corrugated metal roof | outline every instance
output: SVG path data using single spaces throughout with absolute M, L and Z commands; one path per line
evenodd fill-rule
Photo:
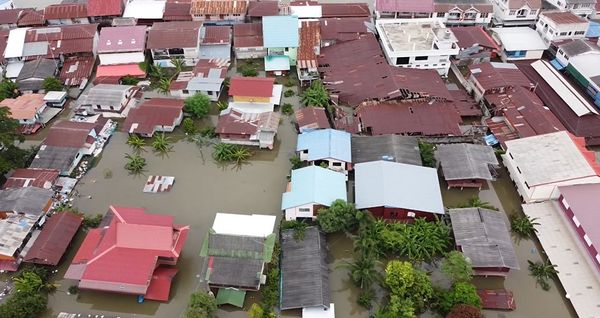
M 291 191 L 283 193 L 281 209 L 283 210 L 309 204 L 314 204 L 330 206 L 332 202 L 339 199 L 347 201 L 346 177 L 343 173 L 334 171 L 317 166 L 309 166 L 303 168 L 292 170 L 291 179 Z
M 298 67 L 303 68 L 317 68 L 317 54 L 320 50 L 321 43 L 320 30 L 320 25 L 319 21 L 302 21 L 300 31 L 300 45 L 297 53 Z
M 24 261 L 31 263 L 54 266 L 58 264 L 70 243 L 77 232 L 83 219 L 81 216 L 68 212 L 56 213 L 46 220 L 40 234 L 24 257 Z
M 451 221 L 456 244 L 470 261 L 473 267 L 480 268 L 502 268 L 519 269 L 519 263 L 512 242 L 509 232 L 505 214 L 501 212 L 480 208 L 463 208 L 459 209 L 451 209 L 448 211 Z
M 46 20 L 61 19 L 84 18 L 87 18 L 87 8 L 86 4 L 57 4 L 47 6 L 44 10 L 44 15 Z
M 440 163 L 445 180 L 479 179 L 490 180 L 496 179 L 492 175 L 490 169 L 500 167 L 493 148 L 489 146 L 482 145 L 459 143 L 461 144 L 443 144 L 437 145 L 435 156 L 438 162 Z
M 254 77 L 234 77 L 230 79 L 229 96 L 241 96 L 264 97 L 271 97 L 273 93 L 274 78 Z
M 366 24 L 371 22 L 369 17 L 358 17 L 356 18 L 324 18 L 320 19 L 320 28 L 321 38 L 324 40 L 335 40 L 339 42 L 344 41 L 357 40 L 360 36 L 360 35 L 368 33 L 368 30 Z
M 320 5 L 322 9 L 322 18 L 337 18 L 360 17 L 370 17 L 371 13 L 369 7 L 367 3 L 321 3 Z
M 191 21 L 192 18 L 190 13 L 191 7 L 191 2 L 179 2 L 167 1 L 163 17 L 163 20 L 168 21 Z
M 518 69 L 517 65 L 510 63 L 487 62 L 479 64 L 470 65 L 469 68 L 471 74 L 484 91 L 495 88 L 510 87 L 521 86 L 529 88 L 535 85 Z
M 191 15 L 220 15 L 239 14 L 241 15 L 246 14 L 248 3 L 247 1 L 229 0 L 224 1 L 218 0 L 193 0 L 191 4 Z
M 189 21 L 179 21 L 175 22 L 157 22 L 149 29 L 146 47 L 148 49 L 188 48 L 197 48 L 199 44 L 199 35 L 202 24 L 201 22 Z
M 384 160 L 415 165 L 422 166 L 422 161 L 417 138 L 412 136 L 390 135 L 384 135 L 380 136 L 352 136 L 352 159 L 354 164 L 373 161 Z
M 0 211 L 24 214 L 30 214 L 39 217 L 48 209 L 50 201 L 54 194 L 53 190 L 34 187 L 25 187 L 23 188 L 7 189 L 0 191 Z
M 122 0 L 87 0 L 87 15 L 91 17 L 112 16 L 121 16 L 124 8 Z
M 18 168 L 14 171 L 6 181 L 3 186 L 3 188 L 35 187 L 48 189 L 53 185 L 59 174 L 59 171 L 51 169 Z
M 374 207 L 400 208 L 415 211 L 427 212 L 437 214 L 445 214 L 442 200 L 438 177 L 436 169 L 432 168 L 386 161 L 374 161 L 372 162 L 359 163 L 354 166 L 355 174 L 355 201 L 357 209 L 366 209 Z
M 262 23 L 243 23 L 241 24 L 236 24 L 233 26 L 234 46 L 235 48 L 254 47 L 263 47 L 262 27 Z
M 296 151 L 301 151 L 308 150 L 308 161 L 315 161 L 329 158 L 349 163 L 352 163 L 351 152 L 351 134 L 344 131 L 329 129 L 322 129 L 299 134 L 297 144 Z
M 265 16 L 263 19 L 263 39 L 265 48 L 295 48 L 299 46 L 299 29 L 298 18 L 293 16 Z
M 429 13 L 434 12 L 433 0 L 418 1 L 406 0 L 377 0 L 375 3 L 375 7 L 377 11 L 382 12 L 402 12 Z
M 304 129 L 305 130 L 320 129 L 331 128 L 324 108 L 316 107 L 305 107 L 295 111 L 295 118 L 299 128 L 302 133 Z
M 63 84 L 69 86 L 79 86 L 84 80 L 88 80 L 92 72 L 96 59 L 93 57 L 78 57 L 74 58 L 65 60 L 59 76 L 60 79 Z
M 498 46 L 492 38 L 486 32 L 481 26 L 462 26 L 460 27 L 455 27 L 451 28 L 451 30 L 458 41 L 458 45 L 461 49 L 465 49 L 477 45 L 494 49 L 499 50 Z
M 549 20 L 559 25 L 570 24 L 588 24 L 589 22 L 584 18 L 574 14 L 574 13 L 567 11 L 545 11 L 541 13 L 539 19 L 543 19 L 545 16 Z
M 147 100 L 135 108 L 130 109 L 126 119 L 123 125 L 123 131 L 128 133 L 151 134 L 153 133 L 156 126 L 173 126 L 175 122 L 182 114 L 184 103 L 182 99 L 154 98 Z M 131 127 L 135 124 L 135 128 Z
M 98 45 L 98 53 L 126 52 L 137 51 L 142 51 L 145 49 L 146 37 L 146 26 L 123 26 L 121 27 L 105 27 L 101 29 Z
M 227 44 L 231 43 L 232 34 L 232 30 L 230 26 L 204 26 L 200 32 L 201 43 L 204 45 L 219 44 Z
M 248 3 L 247 16 L 250 17 L 255 17 L 274 16 L 279 14 L 279 1 L 251 1 Z

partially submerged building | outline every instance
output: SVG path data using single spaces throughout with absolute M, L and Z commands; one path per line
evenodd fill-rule
M 230 81 L 229 90 L 229 95 L 232 99 L 229 104 L 229 108 L 234 108 L 240 111 L 249 113 L 256 112 L 269 112 L 273 111 L 275 105 L 279 105 L 283 89 L 283 85 L 275 84 L 274 78 L 262 77 L 232 77 Z
M 510 28 L 495 28 L 491 29 L 493 38 L 499 43 L 502 49 L 500 56 L 503 62 L 521 60 L 540 60 L 544 52 L 548 47 L 539 34 L 534 30 L 528 27 L 512 27 Z
M 18 77 L 16 79 L 16 83 L 20 91 L 26 93 L 30 93 L 45 92 L 43 83 L 46 78 L 53 77 L 58 74 L 58 60 L 42 58 L 24 62 L 23 66 L 19 73 Z
M 80 98 L 79 103 L 80 107 L 87 108 L 91 111 L 96 112 L 104 112 L 121 113 L 132 101 L 139 88 L 135 86 L 112 84 L 99 84 L 94 86 L 84 95 Z
M 201 22 L 185 21 L 178 21 L 174 22 L 155 22 L 148 31 L 146 47 L 150 52 L 155 65 L 165 67 L 173 67 L 170 59 L 180 59 L 188 66 L 192 66 L 196 64 L 200 57 L 200 31 L 202 24 Z
M 301 83 L 307 82 L 309 83 L 314 80 L 320 79 L 318 68 L 318 63 L 317 58 L 320 53 L 321 42 L 320 31 L 320 25 L 319 21 L 301 21 L 300 30 L 299 29 L 300 34 L 297 61 L 297 67 L 296 67 L 298 78 Z
M 316 130 L 303 133 L 298 136 L 296 151 L 299 155 L 300 160 L 305 161 L 311 165 L 316 165 L 340 172 L 346 173 L 352 169 L 351 134 L 347 132 L 333 129 L 324 129 L 320 130 Z
M 503 163 L 507 167 L 509 174 L 524 202 L 528 203 L 556 199 L 555 187 L 568 185 L 588 183 L 600 183 L 600 166 L 597 162 L 595 153 L 586 149 L 583 138 L 576 137 L 565 131 L 506 141 L 506 153 L 502 155 Z
M 229 59 L 200 59 L 191 71 L 184 71 L 180 72 L 177 78 L 171 84 L 169 88 L 171 95 L 182 98 L 192 96 L 198 93 L 201 93 L 208 96 L 211 101 L 218 101 L 224 88 L 224 83 L 226 78 L 229 65 Z
M 275 145 L 275 140 L 279 124 L 281 118 L 280 114 L 272 111 L 259 113 L 253 112 L 247 113 L 234 108 L 228 108 L 219 114 L 218 122 L 215 131 L 221 142 L 231 144 L 236 144 L 252 146 L 257 146 L 261 148 L 273 149 Z
M 500 167 L 493 148 L 489 146 L 463 143 L 457 144 L 441 144 L 436 146 L 435 157 L 441 168 L 442 174 L 448 185 L 448 188 L 476 188 L 481 189 L 483 185 L 489 181 L 495 181 L 497 173 L 496 170 Z
M 268 74 L 281 75 L 289 72 L 291 66 L 296 66 L 297 57 L 297 53 L 299 45 L 299 26 L 298 17 L 292 16 L 265 16 L 262 21 L 263 31 L 263 47 L 268 50 L 268 55 L 264 57 L 265 70 Z
M 513 246 L 506 215 L 502 212 L 481 208 L 460 208 L 456 209 L 450 209 L 448 213 L 450 217 L 456 248 L 463 253 L 465 257 L 469 260 L 475 275 L 480 276 L 507 276 L 509 271 L 519 269 L 519 263 Z
M 136 107 L 129 110 L 128 115 L 123 125 L 123 131 L 132 134 L 137 134 L 142 136 L 151 138 L 157 132 L 172 132 L 181 122 L 183 118 L 183 114 L 184 100 L 167 98 L 152 98 L 145 101 Z
M 436 169 L 408 164 L 380 160 L 376 161 L 360 163 L 355 165 L 355 202 L 358 209 L 367 209 L 376 217 L 388 220 L 394 220 L 411 222 L 416 218 L 424 218 L 428 220 L 433 220 L 445 213 Z
M 203 26 L 200 30 L 200 58 L 205 59 L 222 59 L 229 60 L 231 56 L 232 29 L 231 26 Z
M 11 118 L 18 121 L 21 126 L 21 131 L 25 133 L 30 133 L 38 131 L 46 121 L 44 121 L 44 113 L 47 107 L 47 105 L 44 99 L 44 94 L 26 94 L 12 98 L 7 98 L 1 101 L 0 102 L 0 107 L 6 107 L 10 112 L 9 118 Z M 51 117 L 46 120 L 50 120 Z
M 415 165 L 422 166 L 422 160 L 417 138 L 412 136 L 391 135 L 371 136 L 357 136 L 352 136 L 352 160 L 353 164 L 383 160 L 388 161 Z
M 99 228 L 89 230 L 82 244 L 65 274 L 65 279 L 76 280 L 78 288 L 99 291 L 136 295 L 148 300 L 169 301 L 169 297 L 172 281 L 178 270 L 175 266 L 180 256 L 187 238 L 190 228 L 186 225 L 175 224 L 173 216 L 161 214 L 149 214 L 144 208 L 132 207 L 110 206 Z
M 34 187 L 46 189 L 51 189 L 59 175 L 59 171 L 52 169 L 21 168 L 18 168 L 9 176 L 3 185 L 3 189 L 10 188 Z
M 346 177 L 343 173 L 337 172 L 317 166 L 309 166 L 303 168 L 292 170 L 291 179 L 287 186 L 286 191 L 282 196 L 282 203 L 281 208 L 284 212 L 285 220 L 310 219 L 316 219 L 319 209 L 329 207 L 334 201 L 339 200 L 347 201 Z
M 484 29 L 482 26 L 465 26 L 461 27 L 450 28 L 457 39 L 457 45 L 459 48 L 459 53 L 453 57 L 453 61 L 460 66 L 463 66 L 488 62 L 500 52 L 500 48 L 488 33 Z
M 146 38 L 147 26 L 121 26 L 119 27 L 104 27 L 101 31 L 98 46 L 98 50 L 100 65 L 98 65 L 95 83 L 106 83 L 117 84 L 122 77 L 129 76 L 142 78 L 146 75 L 144 71 L 139 68 L 138 64 L 145 61 Z
M 326 112 L 324 108 L 316 107 L 305 107 L 295 111 L 295 118 L 298 131 L 302 133 L 314 130 L 331 128 Z
M 59 212 L 54 214 L 46 219 L 41 230 L 37 233 L 34 242 L 29 246 L 26 254 L 23 258 L 23 262 L 44 265 L 57 266 L 65 253 L 71 242 L 75 236 L 83 220 L 82 216 L 69 212 Z

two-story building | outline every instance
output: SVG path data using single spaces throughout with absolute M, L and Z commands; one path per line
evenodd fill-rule
M 18 120 L 19 124 L 23 126 L 41 124 L 42 122 L 42 115 L 47 106 L 44 100 L 44 94 L 27 94 L 12 98 L 6 98 L 0 102 L 0 107 L 7 107 L 10 111 L 10 118 Z
M 302 133 L 298 137 L 296 151 L 299 155 L 300 160 L 307 162 L 310 165 L 316 165 L 347 174 L 352 168 L 351 134 L 344 131 L 332 129 L 321 129 Z
M 191 21 L 174 21 L 172 22 L 157 22 L 149 29 L 147 40 L 146 47 L 150 52 L 155 65 L 166 67 L 173 67 L 170 59 L 182 59 L 187 66 L 193 66 L 198 62 L 200 54 L 199 46 L 200 36 L 201 22 Z
M 552 43 L 550 42 L 573 39 L 583 39 L 589 26 L 589 21 L 581 17 L 570 12 L 552 11 L 545 11 L 540 14 L 539 19 L 536 24 L 536 29 L 548 47 Z
M 441 18 L 445 24 L 449 26 L 466 25 L 488 25 L 492 18 L 493 10 L 493 6 L 489 0 L 433 0 L 435 15 L 432 17 Z
M 270 74 L 280 75 L 289 72 L 291 66 L 295 66 L 297 59 L 297 50 L 299 46 L 299 26 L 298 17 L 292 16 L 265 16 L 262 23 L 263 31 L 263 47 L 268 50 L 268 54 L 264 59 L 265 63 L 265 71 Z
M 491 29 L 494 40 L 501 45 L 500 59 L 505 62 L 519 60 L 534 60 L 541 59 L 544 52 L 548 47 L 540 35 L 534 30 L 528 27 L 502 27 Z
M 264 58 L 267 54 L 267 49 L 263 47 L 263 36 L 262 23 L 241 23 L 233 25 L 233 41 L 234 51 L 236 59 L 243 59 Z
M 534 25 L 542 8 L 542 0 L 491 0 L 494 8 L 494 12 L 492 21 L 492 25 L 497 26 L 529 26 Z
M 48 25 L 62 25 L 81 24 L 85 24 L 89 23 L 86 4 L 58 4 L 47 6 L 44 10 L 44 16 L 47 21 Z
M 231 24 L 240 23 L 244 21 L 246 15 L 248 4 L 248 0 L 193 0 L 191 4 L 191 16 L 194 21 L 201 21 L 207 24 Z
M 320 37 L 320 21 L 302 21 L 300 29 L 300 37 L 298 53 L 297 67 L 296 68 L 299 81 L 300 80 L 301 84 L 307 82 L 309 83 L 313 80 L 319 79 L 318 64 L 317 58 L 320 53 L 321 42 Z
M 180 72 L 176 80 L 171 83 L 170 88 L 171 95 L 184 98 L 191 96 L 197 93 L 201 93 L 206 95 L 213 101 L 218 101 L 224 86 L 224 81 L 226 77 L 229 64 L 229 60 L 213 59 L 200 59 L 192 71 L 188 71 Z
M 101 82 L 106 83 L 117 84 L 120 78 L 126 76 L 141 77 L 145 77 L 145 72 L 141 70 L 138 64 L 145 61 L 145 54 L 146 36 L 147 26 L 123 26 L 121 27 L 105 27 L 101 29 L 98 47 L 98 52 L 100 63 L 97 69 L 96 79 L 95 83 Z
M 583 17 L 589 17 L 594 15 L 596 11 L 595 7 L 597 2 L 596 0 L 546 0 L 547 2 L 561 11 L 567 11 L 571 12 L 576 15 Z
M 381 19 L 376 21 L 376 28 L 379 34 L 382 48 L 389 65 L 408 68 L 431 69 L 435 70 L 442 76 L 446 76 L 450 67 L 450 56 L 455 55 L 459 52 L 456 38 L 450 29 L 446 28 L 443 23 L 436 19 Z

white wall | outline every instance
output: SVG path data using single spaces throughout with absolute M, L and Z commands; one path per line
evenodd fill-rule
M 295 220 L 298 218 L 308 218 L 317 219 L 313 215 L 314 204 L 306 204 L 306 205 L 298 206 L 299 207 L 290 208 L 285 210 L 285 217 L 287 221 Z
M 516 10 L 510 10 L 508 6 L 509 0 L 491 0 L 494 8 L 493 19 L 494 24 L 508 24 L 512 26 L 523 25 L 523 26 L 530 25 L 534 24 L 535 20 L 536 20 L 540 10 L 535 10 L 526 5 Z M 521 17 L 516 14 L 519 9 L 528 10 L 528 14 Z
M 145 61 L 145 57 L 143 52 L 126 52 L 124 53 L 103 53 L 99 54 L 100 61 L 100 65 L 109 65 L 128 64 L 139 63 Z
M 505 62 L 511 61 L 526 60 L 536 60 L 541 59 L 544 52 L 544 50 L 533 50 L 527 51 L 525 56 L 523 57 L 516 58 L 512 57 L 507 57 L 506 55 L 506 51 L 503 50 L 500 54 L 500 58 Z

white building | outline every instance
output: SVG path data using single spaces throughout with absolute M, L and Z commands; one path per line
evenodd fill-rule
M 523 26 L 534 25 L 538 15 L 540 12 L 542 7 L 541 0 L 491 0 L 494 7 L 494 12 L 492 22 L 493 26 Z
M 510 28 L 495 28 L 491 29 L 494 40 L 501 45 L 502 49 L 500 53 L 500 58 L 505 62 L 519 60 L 524 60 L 541 59 L 544 51 L 548 47 L 542 39 L 540 35 L 534 30 L 528 27 L 512 27 Z
M 596 0 L 545 0 L 550 4 L 562 11 L 567 11 L 571 12 L 576 15 L 583 17 L 587 17 L 591 16 L 595 14 L 595 10 Z
M 595 154 L 585 148 L 583 138 L 575 137 L 565 131 L 506 141 L 506 153 L 502 155 L 503 163 L 507 167 L 510 176 L 516 185 L 518 191 L 525 203 L 538 202 L 557 198 L 555 188 L 559 186 L 590 183 L 600 183 L 598 166 L 594 161 Z
M 476 25 L 488 25 L 491 21 L 493 13 L 493 6 L 489 0 L 433 0 L 434 12 L 433 17 L 441 18 L 444 23 L 449 26 Z
M 600 48 L 597 44 L 587 40 L 579 39 L 580 40 L 571 41 L 557 46 L 556 58 L 562 66 L 568 66 L 570 58 L 581 55 L 596 55 L 599 60 L 600 58 Z
M 224 85 L 224 81 L 226 77 L 229 64 L 228 60 L 212 59 L 211 60 L 203 59 L 198 61 L 198 62 L 192 71 L 181 72 L 178 76 L 176 80 L 171 83 L 170 89 L 171 95 L 184 98 L 191 96 L 197 93 L 201 93 L 207 95 L 211 100 L 215 102 L 219 100 Z
M 458 54 L 459 50 L 456 38 L 451 31 L 444 26 L 438 19 L 382 19 L 376 21 L 376 28 L 379 34 L 384 53 L 388 62 L 392 65 L 402 67 L 437 70 L 440 75 L 447 76 L 450 65 L 450 56 Z
M 130 103 L 138 89 L 138 88 L 134 86 L 110 84 L 100 84 L 91 88 L 88 93 L 80 98 L 80 106 L 89 108 L 94 111 L 103 112 L 121 112 Z
M 570 12 L 550 11 L 545 11 L 540 14 L 539 19 L 536 24 L 536 29 L 548 47 L 551 42 L 570 39 L 583 39 L 590 23 L 585 19 Z

